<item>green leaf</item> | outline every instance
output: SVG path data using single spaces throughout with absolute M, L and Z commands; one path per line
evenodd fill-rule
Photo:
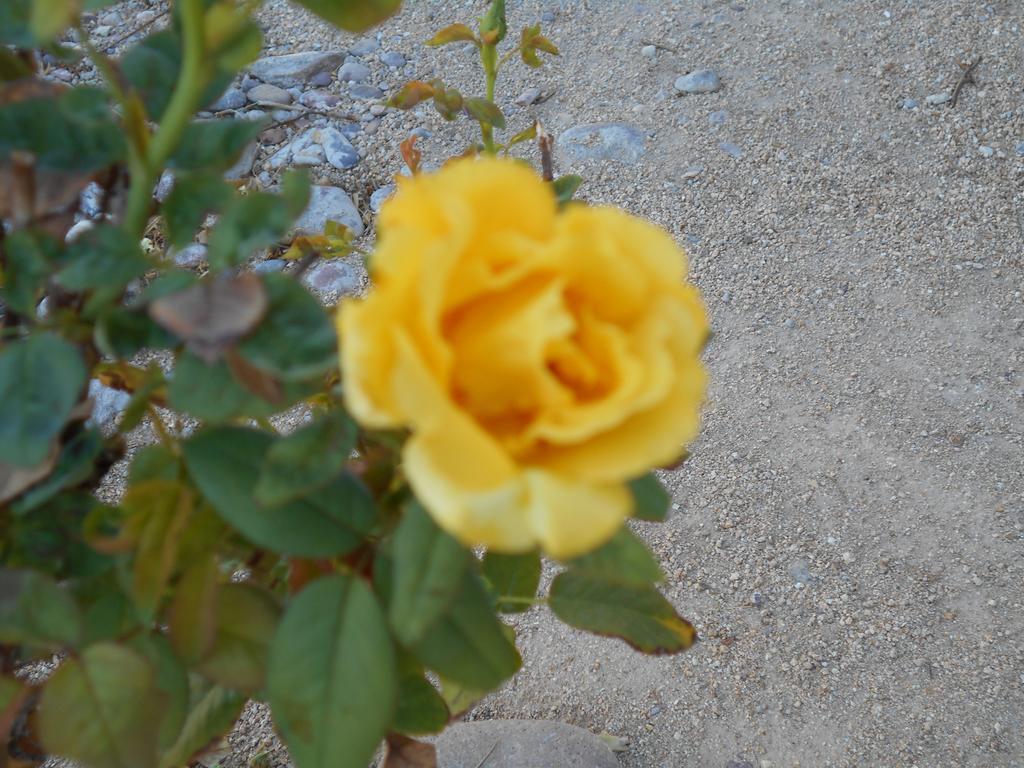
M 101 352 L 107 357 L 124 360 L 131 358 L 142 349 L 166 349 L 176 342 L 170 332 L 155 323 L 144 310 L 114 306 L 102 313 L 97 320 L 94 330 L 94 339 Z
M 83 633 L 80 643 L 81 647 L 88 647 L 96 643 L 126 636 L 140 627 L 133 603 L 121 588 L 113 568 L 87 580 L 76 582 L 75 587 L 75 596 L 83 612 Z
M 9 82 L 32 76 L 33 71 L 29 64 L 12 51 L 4 47 L 0 47 L 0 82 Z M 2 33 L 0 35 L 0 44 L 4 43 Z M 0 21 L 4 12 L 0 9 Z
M 32 35 L 30 24 L 32 9 L 31 0 L 4 0 L 0 5 L 0 44 L 7 44 L 26 49 L 33 48 L 37 42 Z
M 254 493 L 257 502 L 271 506 L 286 502 L 324 486 L 341 472 L 355 445 L 356 426 L 343 412 L 333 411 L 274 443 L 267 453 Z
M 164 596 L 164 590 L 175 568 L 181 536 L 194 507 L 194 493 L 176 480 L 155 479 L 132 486 L 127 490 L 122 505 L 137 536 L 133 569 L 132 593 L 141 614 L 148 620 L 154 619 Z
M 655 474 L 650 473 L 629 482 L 629 489 L 633 496 L 635 506 L 633 516 L 638 519 L 657 522 L 662 522 L 666 519 L 671 501 L 670 497 Z
M 26 696 L 30 689 L 20 681 L 8 676 L 0 676 L 0 737 L 7 741 L 11 726 L 18 716 Z
M 216 557 L 211 555 L 199 561 L 185 571 L 178 583 L 170 609 L 169 617 L 171 642 L 175 650 L 187 664 L 193 666 L 205 658 L 213 647 L 217 629 L 217 612 L 220 576 Z
M 558 575 L 553 582 L 548 602 L 555 615 L 567 624 L 597 634 L 621 638 L 636 649 L 649 654 L 675 653 L 689 648 L 696 639 L 696 634 L 691 624 L 677 615 L 673 607 L 653 586 L 631 584 L 609 580 L 585 571 L 577 571 L 573 569 Z
M 209 365 L 190 351 L 179 356 L 168 390 L 169 402 L 174 409 L 209 422 L 222 422 L 242 415 L 263 416 L 272 413 L 274 409 L 244 388 L 235 380 L 226 363 L 222 361 Z
M 246 696 L 238 692 L 215 686 L 206 692 L 191 709 L 174 745 L 163 754 L 159 763 L 159 768 L 179 768 L 183 765 L 191 764 L 193 757 L 199 752 L 228 732 L 238 719 L 247 700 Z
M 4 244 L 5 255 L 3 284 L 0 288 L 0 299 L 17 313 L 30 317 L 34 316 L 48 277 L 63 251 L 56 240 L 44 233 L 20 229 L 7 235 Z
M 488 551 L 484 557 L 482 567 L 483 573 L 497 599 L 497 610 L 508 613 L 517 613 L 527 611 L 531 606 L 530 601 L 536 597 L 541 573 L 541 559 L 536 551 L 524 554 L 508 555 Z M 503 598 L 512 598 L 512 600 L 503 600 Z
M 321 304 L 298 282 L 286 275 L 268 274 L 262 277 L 269 305 L 260 325 L 238 346 L 238 353 L 255 367 L 272 374 L 281 381 L 288 382 L 307 380 L 337 368 L 337 338 L 334 323 Z
M 148 662 L 136 652 L 109 642 L 88 647 L 80 657 L 66 658 L 44 687 L 39 709 L 39 732 L 42 744 L 48 752 L 94 768 L 137 768 L 154 764 L 164 702 L 157 689 L 154 671 Z
M 129 647 L 138 653 L 148 661 L 155 673 L 154 688 L 163 696 L 166 708 L 161 723 L 158 740 L 161 750 L 169 747 L 175 742 L 185 721 L 188 710 L 189 698 L 189 684 L 186 671 L 172 649 L 166 637 L 157 633 L 135 635 L 128 643 Z
M 79 87 L 61 92 L 59 96 L 28 99 L 0 106 L 0 158 L 19 149 L 34 155 L 36 168 L 64 172 L 87 173 L 107 167 L 123 159 L 126 148 L 123 131 L 112 118 L 105 92 L 95 88 Z
M 253 693 L 262 688 L 265 680 L 269 647 L 278 625 L 281 611 L 277 603 L 269 592 L 250 584 L 231 583 L 220 586 L 216 614 L 216 631 L 212 649 L 198 667 L 201 672 L 215 683 L 244 692 Z
M 174 186 L 161 209 L 167 224 L 168 238 L 173 247 L 181 248 L 192 242 L 196 232 L 208 214 L 218 212 L 233 200 L 233 192 L 231 186 L 223 180 L 221 172 L 200 170 L 193 173 L 183 173 L 176 177 Z
M 149 480 L 160 479 L 171 481 L 178 479 L 181 468 L 180 460 L 170 448 L 161 444 L 141 447 L 136 453 L 129 468 L 128 481 L 129 487 Z
M 37 40 L 44 42 L 50 41 L 70 26 L 77 17 L 79 4 L 71 0 L 33 0 L 32 6 L 31 29 Z
M 431 83 L 434 89 L 434 105 L 437 112 L 445 119 L 449 121 L 455 120 L 463 108 L 464 100 L 462 95 L 456 88 L 446 88 L 441 80 L 436 79 Z
M 116 292 L 149 268 L 149 261 L 143 256 L 139 242 L 119 228 L 111 224 L 103 224 L 87 232 L 68 247 L 67 258 L 68 265 L 57 274 L 57 282 L 70 291 L 83 291 L 101 288 L 107 291 Z
M 59 468 L 46 482 L 34 488 L 11 506 L 12 515 L 0 550 L 0 557 L 9 567 L 29 569 L 48 574 L 59 580 L 88 577 L 100 572 L 109 566 L 109 558 L 93 549 L 85 539 L 84 524 L 87 517 L 99 504 L 91 494 L 85 491 L 65 492 L 40 501 L 68 476 L 58 476 Z M 89 451 L 90 445 L 79 445 L 75 438 L 76 450 Z M 82 441 L 91 444 L 92 438 Z M 38 491 L 41 497 L 32 496 Z
M 440 733 L 448 723 L 450 716 L 447 704 L 435 687 L 423 675 L 422 670 L 411 671 L 403 671 L 399 681 L 398 706 L 392 722 L 391 729 L 408 735 L 419 735 Z
M 536 138 L 538 126 L 536 121 L 527 128 L 511 137 L 505 145 L 505 153 L 514 146 L 525 141 L 530 141 Z
M 277 507 L 265 507 L 258 504 L 252 495 L 267 454 L 275 439 L 266 433 L 235 427 L 220 427 L 202 431 L 186 442 L 183 448 L 187 467 L 200 490 L 223 519 L 253 543 L 275 552 L 311 558 L 322 558 L 345 554 L 360 546 L 376 521 L 376 514 L 373 499 L 363 485 L 350 474 L 342 474 L 324 488 L 304 498 Z
M 429 40 L 425 44 L 429 46 L 436 47 L 460 41 L 471 41 L 479 44 L 471 28 L 464 24 L 459 23 L 455 23 L 439 31 Z
M 409 110 L 422 102 L 434 97 L 435 93 L 434 87 L 430 83 L 414 80 L 407 83 L 387 101 L 387 106 L 403 110 Z
M 299 4 L 319 16 L 332 25 L 351 32 L 362 32 L 380 23 L 395 13 L 401 5 L 401 0 L 298 0 Z
M 553 181 L 552 184 L 559 205 L 563 206 L 571 201 L 576 192 L 583 183 L 583 177 L 574 174 L 570 174 L 561 177 Z
M 489 693 L 490 689 L 475 689 L 445 678 L 439 674 L 438 678 L 441 689 L 441 695 L 452 717 L 458 717 L 466 712 Z
M 445 614 L 429 628 L 423 638 L 410 649 L 423 664 L 447 679 L 475 689 L 490 690 L 499 686 L 519 669 L 521 660 L 514 643 L 510 642 L 503 629 L 504 625 L 497 618 L 486 590 L 478 577 L 471 572 L 465 572 L 461 590 Z
M 403 645 L 410 646 L 422 639 L 430 626 L 434 624 L 448 608 L 462 587 L 469 557 L 468 552 L 450 535 L 440 530 L 419 503 L 412 501 L 405 505 L 402 519 L 395 532 L 392 547 L 393 568 L 390 591 L 389 620 L 394 634 Z
M 22 644 L 47 648 L 56 648 L 76 645 L 81 635 L 81 617 L 74 601 L 68 593 L 51 578 L 38 572 L 0 569 L 0 643 L 15 645 Z
M 656 559 L 647 547 L 629 528 L 624 526 L 610 541 L 598 549 L 572 561 L 571 565 L 574 572 L 587 573 L 599 578 L 642 586 L 661 581 L 664 576 Z
M 261 192 L 252 192 L 244 197 L 237 197 L 227 206 L 209 238 L 208 260 L 212 269 L 218 271 L 242 263 L 256 250 L 274 245 L 284 237 L 309 202 L 309 179 L 293 173 L 282 182 L 282 193 L 278 195 Z
M 267 692 L 275 721 L 298 768 L 365 768 L 391 723 L 397 701 L 397 681 L 394 650 L 382 608 L 367 585 L 359 579 L 339 574 L 311 582 L 291 603 L 272 642 L 268 669 Z
M 495 45 L 503 40 L 507 33 L 507 27 L 505 5 L 505 0 L 492 0 L 487 13 L 480 20 L 480 36 L 483 42 L 491 45 Z
M 0 351 L 0 461 L 17 466 L 36 466 L 50 454 L 52 440 L 61 432 L 85 385 L 86 371 L 79 352 L 72 344 L 56 336 L 48 334 L 35 334 L 23 340 L 12 343 Z
M 139 94 L 150 118 L 156 121 L 163 115 L 176 83 L 181 62 L 180 38 L 174 29 L 168 29 L 148 36 L 125 53 L 120 62 L 122 72 L 126 80 Z
M 34 486 L 12 505 L 12 511 L 17 515 L 23 515 L 47 502 L 64 489 L 82 484 L 92 476 L 96 469 L 96 462 L 103 448 L 103 438 L 97 430 L 85 430 L 74 435 L 62 448 L 57 464 L 45 481 Z
M 500 129 L 504 129 L 506 125 L 504 116 L 499 108 L 492 102 L 486 99 L 478 97 L 471 97 L 464 100 L 464 107 L 469 114 L 480 122 L 494 127 Z
M 178 80 L 182 55 L 182 45 L 176 25 L 162 31 L 150 35 L 129 50 L 121 59 L 120 66 L 126 81 L 138 94 L 142 100 L 148 115 L 154 121 L 159 121 L 164 114 Z M 237 69 L 225 69 L 222 62 L 213 62 L 217 65 L 212 77 L 200 100 L 200 105 L 205 106 L 218 98 L 225 90 L 237 72 Z M 253 42 L 260 39 L 258 35 L 253 36 L 253 29 L 243 30 L 248 37 L 241 36 L 243 58 L 251 53 Z
M 243 151 L 266 126 L 265 122 L 256 120 L 216 119 L 218 120 L 198 120 L 189 124 L 182 135 L 177 152 L 172 156 L 168 164 L 172 168 L 188 171 L 207 170 L 226 170 L 236 162 Z

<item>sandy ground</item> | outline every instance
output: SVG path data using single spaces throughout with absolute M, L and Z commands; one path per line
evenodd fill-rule
M 796 766 L 1024 766 L 1024 626 L 1021 553 L 1024 536 L 1024 301 L 1024 24 L 1020 2 L 836 0 L 666 2 L 614 0 L 510 1 L 510 27 L 541 20 L 565 55 L 539 72 L 511 65 L 499 99 L 516 131 L 538 116 L 553 133 L 594 121 L 628 122 L 646 133 L 645 152 L 637 162 L 561 163 L 561 171 L 585 175 L 584 199 L 619 204 L 666 227 L 690 251 L 692 275 L 709 303 L 715 335 L 706 353 L 714 381 L 702 436 L 684 467 L 665 476 L 677 507 L 668 524 L 641 529 L 665 564 L 669 599 L 696 624 L 705 642 L 681 657 L 645 658 L 618 641 L 593 638 L 560 625 L 546 610 L 534 610 L 517 623 L 525 668 L 506 689 L 482 702 L 472 717 L 553 718 L 629 739 L 622 766 L 764 768 Z M 475 16 L 485 3 L 414 0 L 380 31 L 384 50 L 405 53 L 417 78 L 439 75 L 470 92 L 483 90 L 469 53 L 457 47 L 436 51 L 418 45 L 434 29 Z M 397 143 L 418 125 L 434 133 L 420 144 L 428 162 L 442 162 L 473 136 L 465 122 L 452 126 L 427 110 L 384 116 L 376 133 L 357 140 L 368 156 L 352 173 L 314 172 L 363 198 L 399 170 Z M 271 52 L 345 48 L 354 43 L 279 0 L 271 0 L 263 16 Z M 706 67 L 716 70 L 724 86 L 716 93 L 678 97 L 672 86 L 679 74 Z M 955 107 L 927 105 L 926 96 L 951 91 L 964 62 L 983 57 Z M 253 752 L 267 735 L 256 712 L 234 740 L 243 754 Z M 539 106 L 514 107 L 514 97 L 531 85 L 551 96 Z M 374 63 L 371 83 L 397 85 L 402 79 Z M 660 45 L 653 60 L 641 52 L 646 43 Z

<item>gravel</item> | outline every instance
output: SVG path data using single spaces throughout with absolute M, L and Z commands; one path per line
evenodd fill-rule
M 713 381 L 701 436 L 684 466 L 662 474 L 676 502 L 666 525 L 637 524 L 665 568 L 664 594 L 695 624 L 704 642 L 680 657 L 647 658 L 619 642 L 570 630 L 539 608 L 514 619 L 525 667 L 508 686 L 473 709 L 471 718 L 545 718 L 619 735 L 629 746 L 618 758 L 625 768 L 661 766 L 1010 766 L 1024 764 L 1024 479 L 1021 472 L 1024 413 L 1024 66 L 1020 57 L 1024 12 L 1020 3 L 893 3 L 881 0 L 770 0 L 752 4 L 524 0 L 510 5 L 510 36 L 540 19 L 563 55 L 536 71 L 514 61 L 502 70 L 497 99 L 513 135 L 537 119 L 559 139 L 556 171 L 583 175 L 581 199 L 624 207 L 665 227 L 689 252 L 692 277 L 706 298 L 715 334 L 705 353 Z M 363 158 L 354 169 L 314 168 L 314 182 L 344 196 L 344 211 L 368 229 L 359 246 L 370 250 L 374 234 L 367 196 L 401 171 L 398 143 L 420 127 L 434 133 L 419 145 L 427 162 L 439 164 L 480 137 L 468 121 L 447 122 L 427 106 L 377 117 L 371 136 L 350 121 L 316 125 L 344 130 Z M 468 95 L 483 89 L 473 52 L 454 45 L 431 51 L 418 43 L 431 31 L 477 16 L 484 3 L 407 2 L 400 16 L 379 29 L 388 51 L 401 51 L 418 80 L 439 76 Z M 378 61 L 379 40 L 338 34 L 285 0 L 269 0 L 261 15 L 270 53 L 348 50 L 369 70 L 363 82 L 394 91 L 405 77 Z M 269 745 L 273 765 L 286 764 L 263 707 L 251 707 L 233 736 L 235 768 Z M 679 74 L 700 65 L 727 75 L 728 89 L 676 99 Z M 953 108 L 949 103 L 963 61 L 984 57 Z M 625 163 L 600 125 L 624 126 Z M 533 86 L 552 96 L 525 109 L 512 101 Z M 305 115 L 287 128 L 290 142 L 322 118 Z M 363 112 L 342 83 L 333 85 L 343 108 Z M 636 53 L 650 41 L 665 47 L 653 61 Z M 724 133 L 743 154 L 738 161 L 719 148 Z M 790 569 L 799 560 L 814 581 L 796 581 Z M 704 118 L 719 109 L 730 115 L 725 129 Z M 526 143 L 512 153 L 536 161 L 536 151 Z M 900 108 L 911 97 L 927 109 Z

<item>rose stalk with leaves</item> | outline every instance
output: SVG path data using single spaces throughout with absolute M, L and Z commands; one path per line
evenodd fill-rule
M 493 1 L 472 38 L 480 49 L 487 92 L 479 109 L 444 85 L 429 84 L 438 109 L 463 109 L 480 122 L 483 157 L 405 179 L 381 212 L 369 295 L 343 304 L 335 320 L 290 274 L 255 275 L 242 268 L 254 252 L 281 244 L 302 262 L 346 251 L 344 232 L 294 238 L 290 227 L 308 200 L 308 181 L 286 174 L 277 193 L 233 188 L 221 176 L 262 127 L 249 121 L 194 119 L 261 50 L 251 2 L 177 0 L 166 29 L 151 34 L 114 61 L 92 47 L 70 0 L 10 0 L 0 10 L 0 557 L 0 763 L 27 766 L 55 754 L 92 768 L 180 768 L 220 742 L 250 698 L 266 702 L 298 768 L 362 768 L 385 741 L 387 766 L 432 765 L 432 748 L 413 737 L 438 731 L 520 668 L 513 630 L 500 616 L 544 604 L 573 627 L 623 639 L 646 653 L 673 653 L 691 646 L 695 631 L 656 590 L 661 569 L 626 521 L 664 519 L 669 501 L 650 468 L 674 463 L 696 432 L 706 378 L 698 357 L 708 329 L 698 294 L 686 281 L 685 257 L 665 232 L 614 209 L 579 205 L 520 161 L 500 160 L 494 86 L 506 24 L 502 2 Z M 56 42 L 70 25 L 104 79 L 103 87 L 58 88 L 38 76 L 38 48 L 68 59 L 78 54 Z M 302 0 L 305 6 L 347 29 L 362 29 L 396 10 L 394 0 Z M 113 429 L 102 432 L 90 421 L 89 379 L 130 394 L 127 410 Z M 189 244 L 210 213 L 217 221 L 207 233 L 209 274 L 175 268 L 165 250 Z M 82 188 L 94 180 L 103 187 L 103 211 L 87 232 L 65 243 Z M 96 493 L 126 451 L 128 433 L 153 436 L 132 454 L 117 502 L 101 502 Z M 527 62 L 555 48 L 531 26 L 515 50 Z M 309 415 L 297 430 L 280 435 L 274 417 L 299 406 Z M 157 206 L 152 187 L 167 168 L 175 173 L 174 191 Z M 537 594 L 544 554 L 558 571 L 545 595 Z M 46 680 L 26 673 L 58 655 L 60 664 Z

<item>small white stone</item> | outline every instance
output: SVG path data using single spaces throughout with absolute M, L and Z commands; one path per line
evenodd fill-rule
M 654 60 L 657 55 L 657 50 L 656 46 L 648 44 L 642 47 L 641 52 L 643 56 L 649 59 Z

